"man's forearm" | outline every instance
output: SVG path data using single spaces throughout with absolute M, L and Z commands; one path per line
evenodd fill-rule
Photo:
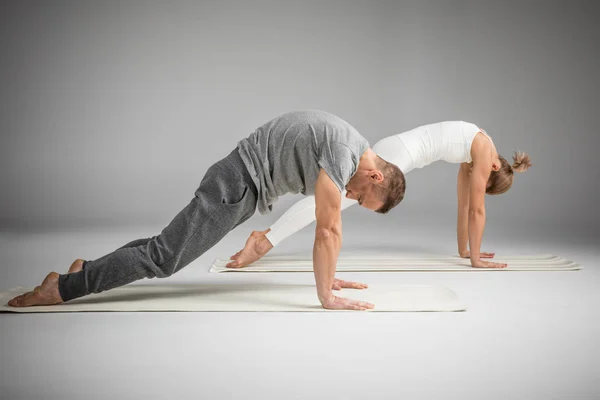
M 337 260 L 341 246 L 342 239 L 341 236 L 341 227 L 323 227 L 317 226 L 315 234 L 315 239 L 313 251 L 313 264 L 318 296 L 321 303 L 325 302 L 332 293 L 332 285 L 334 280 Z

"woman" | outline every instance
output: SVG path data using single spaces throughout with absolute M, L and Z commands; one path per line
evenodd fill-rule
M 382 158 L 397 165 L 405 174 L 416 168 L 421 168 L 439 160 L 460 164 L 457 186 L 458 202 L 458 218 L 457 231 L 458 253 L 462 258 L 470 258 L 472 267 L 479 268 L 504 268 L 507 264 L 485 261 L 481 258 L 492 258 L 495 253 L 481 253 L 480 249 L 485 223 L 485 194 L 495 195 L 506 192 L 512 185 L 515 172 L 523 172 L 531 166 L 530 157 L 524 153 L 515 152 L 512 165 L 499 155 L 491 138 L 484 130 L 471 123 L 460 121 L 448 121 L 419 127 L 412 130 L 385 138 L 375 144 L 372 149 Z M 315 210 L 314 197 L 310 196 L 294 204 L 270 229 L 252 232 L 243 249 L 231 257 L 231 261 L 227 266 L 233 268 L 243 267 L 259 259 L 281 241 L 315 220 Z M 347 191 L 341 205 L 343 210 L 361 201 L 352 191 Z

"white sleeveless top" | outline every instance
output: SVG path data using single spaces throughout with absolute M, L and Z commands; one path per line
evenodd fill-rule
M 438 123 L 421 126 L 411 130 L 385 138 L 373 146 L 373 150 L 384 159 L 397 165 L 405 173 L 415 168 L 420 168 L 440 160 L 453 163 L 471 162 L 471 145 L 477 133 L 482 132 L 491 140 L 487 133 L 474 124 L 462 121 L 446 121 Z

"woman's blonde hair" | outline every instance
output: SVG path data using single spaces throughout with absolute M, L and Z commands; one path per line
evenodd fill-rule
M 492 171 L 488 180 L 488 186 L 485 193 L 492 195 L 502 194 L 509 190 L 512 185 L 514 176 L 514 172 L 523 172 L 532 166 L 530 156 L 523 152 L 515 152 L 513 158 L 514 162 L 511 166 L 506 159 L 501 156 L 498 157 L 502 165 L 498 171 Z

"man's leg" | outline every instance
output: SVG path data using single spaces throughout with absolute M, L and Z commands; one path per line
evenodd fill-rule
M 71 265 L 68 271 L 68 273 L 78 272 L 85 268 L 90 262 L 90 260 L 76 259 Z M 145 245 L 151 240 L 157 237 L 153 237 L 151 238 L 146 238 L 138 239 L 131 241 L 120 247 L 117 250 L 125 248 L 137 247 L 141 245 Z M 110 253 L 94 261 L 99 262 L 103 259 L 108 257 L 113 253 Z
M 78 272 L 58 276 L 58 292 L 63 302 L 92 293 L 97 293 L 130 283 L 143 278 L 166 277 L 171 275 L 187 265 L 213 246 L 225 235 L 254 214 L 257 200 L 257 190 L 236 150 L 227 157 L 211 167 L 207 172 L 189 205 L 184 208 L 159 235 L 148 240 L 143 239 L 134 246 L 123 247 L 97 260 L 88 262 L 85 268 Z M 19 298 L 12 305 L 22 306 L 40 304 L 36 300 L 34 291 Z M 56 304 L 49 302 L 45 304 Z

